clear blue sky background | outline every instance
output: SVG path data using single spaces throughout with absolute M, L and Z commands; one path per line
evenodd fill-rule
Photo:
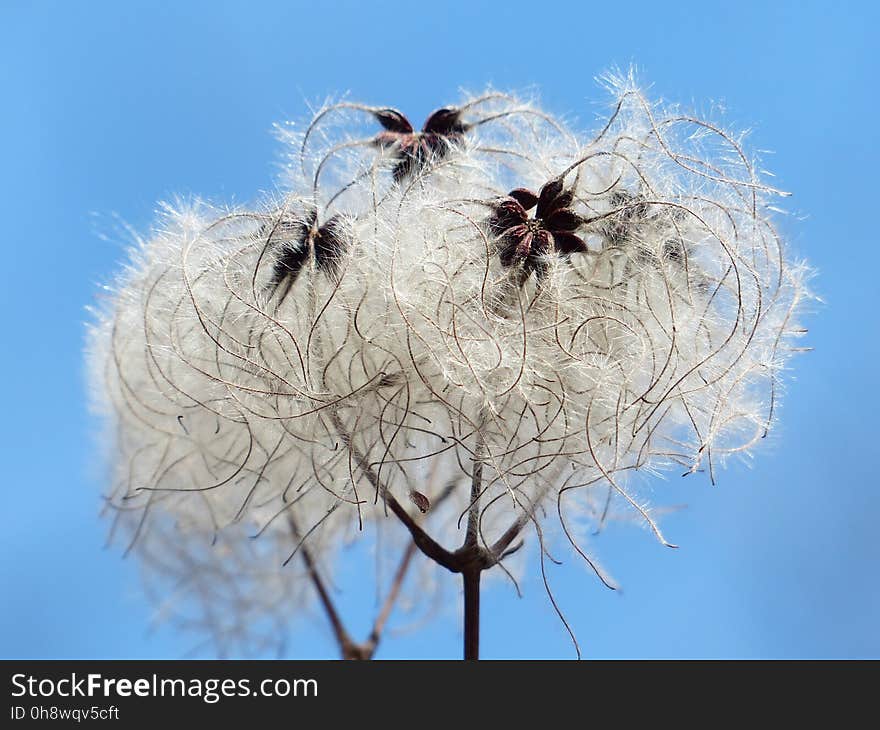
M 82 356 L 85 307 L 122 259 L 122 239 L 101 240 L 116 214 L 142 231 L 150 226 L 156 201 L 178 192 L 243 203 L 272 187 L 278 148 L 269 131 L 272 122 L 306 114 L 306 102 L 344 91 L 369 102 L 394 104 L 416 118 L 458 96 L 458 88 L 538 86 L 550 111 L 575 114 L 590 129 L 602 95 L 592 78 L 613 65 L 636 64 L 655 94 L 706 110 L 714 100 L 726 104 L 729 122 L 753 129 L 751 147 L 775 151 L 764 159 L 793 197 L 781 229 L 820 271 L 815 287 L 827 302 L 809 322 L 814 353 L 796 359 L 778 433 L 758 454 L 752 469 L 737 465 L 722 473 L 718 488 L 702 477 L 658 483 L 658 501 L 690 505 L 663 523 L 679 551 L 664 550 L 644 530 L 615 529 L 597 543 L 602 558 L 626 590 L 609 593 L 573 558 L 550 576 L 588 657 L 880 657 L 880 491 L 878 487 L 878 222 L 878 94 L 877 12 L 875 3 L 743 2 L 434 2 L 24 2 L 0 0 L 0 237 L 3 279 L 0 289 L 3 471 L 0 512 L 0 657 L 178 657 L 186 652 L 188 641 L 168 630 L 147 632 L 151 607 L 138 599 L 136 566 L 103 547 L 91 422 L 86 410 Z M 526 581 L 523 600 L 502 584 L 484 598 L 483 653 L 489 657 L 571 657 L 574 653 L 536 578 Z M 459 624 L 453 612 L 418 633 L 387 639 L 381 657 L 454 657 L 459 655 Z M 292 656 L 332 656 L 333 646 L 321 620 L 306 623 L 290 642 Z M 371 611 L 370 599 L 350 613 Z

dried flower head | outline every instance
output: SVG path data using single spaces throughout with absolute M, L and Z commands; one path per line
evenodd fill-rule
M 425 122 L 421 131 L 417 133 L 407 118 L 395 109 L 383 109 L 375 111 L 375 117 L 386 130 L 378 135 L 375 140 L 377 145 L 391 150 L 392 157 L 397 161 L 391 172 L 395 180 L 399 181 L 408 175 L 423 168 L 432 161 L 441 159 L 446 156 L 469 128 L 461 119 L 461 110 L 453 108 L 441 108 L 431 113 Z
M 269 244 L 277 249 L 273 270 L 268 286 L 274 293 L 283 283 L 286 287 L 280 297 L 282 299 L 299 275 L 303 267 L 312 258 L 317 269 L 331 278 L 338 276 L 338 266 L 346 247 L 344 233 L 339 215 L 333 216 L 324 223 L 319 226 L 317 210 L 313 209 L 300 218 L 280 217 L 267 225 L 263 232 Z
M 587 252 L 587 247 L 583 239 L 574 233 L 583 223 L 582 218 L 570 209 L 574 197 L 572 191 L 564 191 L 561 180 L 555 180 L 544 185 L 538 195 L 524 188 L 511 191 L 506 199 L 499 203 L 489 221 L 489 227 L 498 244 L 501 263 L 505 266 L 521 265 L 526 276 L 535 270 L 540 278 L 545 271 L 545 259 L 553 252 L 563 255 Z M 529 218 L 528 211 L 536 207 L 535 217 Z
M 594 137 L 581 137 L 532 105 L 503 94 L 490 93 L 432 113 L 420 133 L 396 109 L 344 103 L 321 109 L 301 135 L 288 129 L 281 135 L 291 151 L 284 198 L 250 210 L 217 210 L 203 204 L 169 208 L 150 240 L 140 242 L 92 329 L 92 370 L 116 437 L 115 486 L 108 500 L 131 525 L 128 541 L 144 554 L 155 551 L 154 530 L 175 550 L 185 550 L 187 532 L 224 535 L 244 524 L 273 544 L 285 544 L 309 595 L 326 603 L 315 565 L 332 566 L 341 542 L 357 538 L 365 526 L 406 536 L 433 561 L 464 576 L 466 598 L 485 569 L 515 577 L 511 557 L 528 533 L 533 535 L 541 565 L 552 541 L 565 541 L 610 584 L 585 541 L 612 516 L 636 519 L 668 545 L 635 476 L 677 469 L 714 472 L 719 460 L 750 452 L 772 426 L 781 374 L 796 345 L 808 271 L 788 253 L 768 213 L 776 191 L 762 182 L 738 140 L 707 121 L 649 103 L 629 78 L 617 78 L 613 111 Z M 385 127 L 378 137 L 365 137 L 357 126 L 364 111 Z M 166 536 L 171 523 L 182 537 Z

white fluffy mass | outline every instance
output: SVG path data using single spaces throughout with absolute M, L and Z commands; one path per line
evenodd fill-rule
M 452 549 L 460 545 L 478 468 L 480 540 L 488 546 L 517 521 L 542 551 L 551 540 L 567 544 L 589 561 L 586 537 L 611 516 L 635 518 L 666 542 L 632 476 L 638 472 L 709 471 L 731 454 L 747 454 L 772 429 L 781 375 L 797 345 L 809 271 L 782 244 L 769 212 L 777 192 L 764 182 L 738 139 L 713 124 L 647 100 L 628 78 L 613 79 L 611 109 L 592 134 L 580 134 L 528 102 L 498 92 L 465 99 L 429 129 L 408 132 L 390 109 L 345 103 L 323 107 L 309 125 L 281 128 L 287 154 L 282 194 L 251 209 L 220 209 L 201 202 L 166 206 L 151 236 L 138 243 L 96 314 L 88 346 L 96 401 L 106 416 L 112 459 L 112 486 L 107 499 L 119 534 L 152 574 L 170 575 L 177 589 L 158 596 L 164 607 L 181 591 L 198 600 L 179 613 L 216 636 L 249 635 L 251 627 L 296 618 L 299 603 L 312 594 L 301 560 L 304 546 L 331 572 L 343 546 L 374 526 L 402 546 L 408 536 L 387 508 L 388 495 L 398 499 L 438 542 Z M 530 210 L 521 230 L 506 229 L 500 207 L 555 183 L 565 215 Z

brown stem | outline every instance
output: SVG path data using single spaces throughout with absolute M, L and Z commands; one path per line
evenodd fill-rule
M 301 544 L 299 549 L 311 580 L 330 623 L 336 640 L 343 658 L 353 658 L 350 655 L 356 646 L 345 628 L 332 600 L 317 569 L 316 564 L 311 555 L 310 551 L 305 544 Z M 301 535 L 293 517 L 288 511 L 287 518 L 295 540 L 299 540 Z
M 358 466 L 373 486 L 382 497 L 385 503 L 409 531 L 416 546 L 428 557 L 440 565 L 453 572 L 457 572 L 456 567 L 456 561 L 452 553 L 444 548 L 426 533 L 415 520 L 390 492 L 378 477 L 366 459 L 352 443 L 350 436 L 338 415 L 334 412 L 330 416 L 334 426 L 346 447 L 353 456 Z
M 531 517 L 527 513 L 522 514 L 492 547 L 480 546 L 478 535 L 483 472 L 484 442 L 478 429 L 472 477 L 470 502 L 464 544 L 454 553 L 443 547 L 427 534 L 410 514 L 396 499 L 382 482 L 365 457 L 352 443 L 351 437 L 337 413 L 330 411 L 330 417 L 334 427 L 359 468 L 389 508 L 408 530 L 415 546 L 429 558 L 451 572 L 462 574 L 464 594 L 464 660 L 475 660 L 479 658 L 480 587 L 481 573 L 499 562 L 504 557 L 521 546 L 509 547 Z M 408 551 L 394 581 L 388 601 L 381 611 L 369 641 L 357 648 L 371 656 L 378 641 L 378 636 L 400 589 L 407 564 L 413 555 Z
M 480 590 L 480 580 L 482 568 L 476 567 L 462 571 L 464 594 L 464 660 L 479 660 Z
M 367 643 L 371 649 L 371 655 L 377 647 L 386 623 L 402 588 L 405 577 L 417 547 L 413 541 L 407 546 L 393 579 L 389 592 L 375 621 Z
M 347 632 L 329 593 L 321 578 L 311 553 L 305 545 L 301 545 L 299 549 L 311 580 L 330 623 L 341 654 L 343 659 L 352 660 L 368 660 L 372 658 L 378 646 L 383 631 L 399 595 L 416 549 L 415 542 L 408 544 L 395 573 L 389 591 L 376 619 L 368 639 L 362 643 L 355 642 Z M 299 539 L 299 533 L 292 515 L 288 515 L 288 520 L 295 539 Z
M 512 542 L 520 533 L 532 517 L 528 512 L 523 512 L 520 516 L 491 547 L 492 554 L 499 557 L 503 556 Z
M 382 633 L 400 593 L 408 570 L 417 548 L 434 561 L 453 572 L 460 572 L 462 561 L 458 554 L 448 551 L 431 538 L 390 493 L 357 449 L 353 448 L 350 438 L 337 414 L 333 413 L 331 417 L 335 427 L 343 441 L 372 485 L 379 491 L 388 506 L 409 531 L 413 541 L 406 548 L 394 576 L 387 596 L 378 614 L 368 639 L 362 643 L 354 642 L 347 631 L 319 573 L 313 557 L 301 538 L 301 534 L 291 513 L 287 513 L 288 522 L 295 540 L 299 541 L 298 549 L 302 556 L 311 580 L 330 623 L 343 659 L 356 660 L 368 660 L 372 658 L 378 646 Z M 434 503 L 438 505 L 452 493 L 454 484 L 449 484 Z M 477 573 L 477 586 L 479 583 L 479 573 Z
M 479 660 L 480 588 L 481 571 L 487 568 L 485 550 L 478 545 L 478 530 L 482 487 L 484 442 L 481 431 L 478 430 L 472 471 L 471 496 L 464 543 L 458 555 L 466 562 L 462 567 L 464 601 L 463 612 L 464 634 L 463 659 L 468 660 Z
M 478 429 L 474 457 L 471 487 L 471 499 L 468 514 L 464 545 L 468 547 L 475 547 L 478 543 L 479 509 L 482 486 L 484 441 L 481 433 Z

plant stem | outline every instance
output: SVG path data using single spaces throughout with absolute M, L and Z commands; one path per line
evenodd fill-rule
M 353 456 L 357 465 L 380 495 L 390 509 L 409 531 L 416 546 L 430 559 L 452 572 L 456 572 L 453 554 L 441 546 L 426 533 L 416 521 L 396 499 L 379 479 L 367 460 L 353 444 L 350 436 L 340 418 L 335 412 L 331 412 L 330 417 L 334 427 L 348 450 Z
M 478 431 L 472 474 L 471 493 L 471 500 L 468 512 L 464 546 L 475 547 L 478 543 L 478 532 L 480 512 L 480 502 L 482 487 L 484 444 L 481 432 Z
M 406 549 L 392 581 L 391 587 L 384 603 L 376 619 L 367 643 L 373 653 L 377 647 L 387 621 L 401 590 L 410 564 L 417 549 L 416 543 L 410 542 Z
M 468 660 L 479 660 L 480 587 L 481 572 L 487 567 L 478 561 L 472 561 L 461 566 L 464 592 L 464 638 L 463 659 Z M 482 487 L 484 448 L 483 433 L 478 429 L 472 474 L 471 493 L 471 501 L 468 512 L 465 540 L 460 553 L 466 556 L 470 553 L 474 556 L 481 552 L 479 544 L 478 533 Z
M 464 660 L 479 660 L 480 591 L 481 567 L 462 571 L 464 594 Z
M 337 611 L 330 595 L 320 575 L 316 564 L 307 546 L 303 544 L 300 548 L 300 552 L 312 583 L 318 595 L 323 608 L 328 618 L 341 653 L 344 659 L 352 658 L 351 654 L 355 645 L 347 631 Z M 292 515 L 288 511 L 287 518 L 294 539 L 300 539 L 301 534 Z

